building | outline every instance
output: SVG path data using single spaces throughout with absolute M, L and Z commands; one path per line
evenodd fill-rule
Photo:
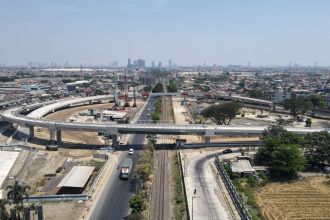
M 151 67 L 154 68 L 155 66 L 155 62 L 153 60 L 151 63 Z
M 170 58 L 168 65 L 170 67 L 172 67 L 172 60 Z
M 158 67 L 161 68 L 162 66 L 162 62 L 159 62 Z

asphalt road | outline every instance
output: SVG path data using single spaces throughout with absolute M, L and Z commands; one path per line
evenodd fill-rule
M 130 176 L 128 180 L 120 180 L 119 176 L 120 172 L 119 170 L 113 170 L 107 181 L 103 191 L 100 196 L 98 203 L 93 210 L 90 219 L 93 220 L 117 220 L 122 219 L 129 214 L 129 200 L 136 191 L 136 180 L 134 177 L 135 173 L 131 172 Z M 133 171 L 136 163 L 138 159 L 138 150 L 135 150 L 134 155 L 129 156 L 127 151 L 123 151 L 119 153 L 118 163 L 121 164 L 126 157 L 132 157 L 133 161 Z M 148 108 L 153 109 L 154 100 L 150 100 L 144 110 L 139 117 L 138 121 L 142 121 L 151 120 L 148 116 Z M 132 136 L 130 144 L 135 148 L 134 145 L 142 145 L 145 138 L 145 134 L 137 134 Z

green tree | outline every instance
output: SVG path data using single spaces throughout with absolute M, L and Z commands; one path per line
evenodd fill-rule
M 95 94 L 96 95 L 104 95 L 104 91 L 100 89 L 96 89 Z
M 140 195 L 136 194 L 134 194 L 129 201 L 130 207 L 132 211 L 132 213 L 138 213 L 142 211 L 143 211 L 144 207 L 143 199 L 142 199 Z
M 253 89 L 249 91 L 249 95 L 251 98 L 255 98 L 260 99 L 264 97 L 263 93 L 261 89 Z
M 163 91 L 163 87 L 162 82 L 161 84 L 160 82 L 156 84 L 152 90 L 153 93 L 162 93 Z
M 303 141 L 302 137 L 286 130 L 281 126 L 269 126 L 263 133 L 261 138 L 263 142 L 262 146 L 257 150 L 254 160 L 256 164 L 265 165 L 265 166 L 269 166 L 271 159 L 272 153 L 282 144 L 288 145 L 290 144 L 294 144 L 298 145 Z
M 13 185 L 11 185 L 7 186 L 6 190 L 8 191 L 7 194 L 7 196 L 8 200 L 12 200 L 14 204 L 19 205 L 23 205 L 24 199 L 27 201 L 29 196 L 28 192 L 30 189 L 30 187 L 20 182 L 16 179 Z
M 7 206 L 8 202 L 6 199 L 0 199 L 0 220 L 8 220 L 9 218 L 9 214 L 6 209 L 6 204 Z
M 294 144 L 281 144 L 272 152 L 271 156 L 271 160 L 269 164 L 270 172 L 271 176 L 273 177 L 283 179 L 292 178 L 296 177 L 298 171 L 302 171 L 304 168 L 305 163 L 305 159 L 301 150 L 300 150 L 298 145 Z
M 295 119 L 297 118 L 298 114 L 302 114 L 303 115 L 310 109 L 312 105 L 311 101 L 307 98 L 303 97 L 299 97 L 295 99 L 285 99 L 282 103 L 284 107 L 286 110 L 290 110 L 290 112 L 294 118 Z
M 313 170 L 316 169 L 321 169 L 326 166 L 330 164 L 330 135 L 328 132 L 324 131 L 325 132 L 318 132 L 306 134 L 304 137 L 302 145 L 307 159 L 307 162 L 308 168 Z
M 313 107 L 324 108 L 326 104 L 323 99 L 322 96 L 316 94 L 312 94 L 314 95 L 311 95 L 308 97 L 310 101 L 311 102 Z
M 311 118 L 307 118 L 305 122 L 305 127 L 311 127 L 312 123 L 312 122 Z
M 177 92 L 178 88 L 177 84 L 175 80 L 171 80 L 170 79 L 169 84 L 167 87 L 168 92 Z
M 227 102 L 229 103 L 225 103 L 216 105 L 212 105 L 208 107 L 201 112 L 201 115 L 205 117 L 205 118 L 209 118 L 213 120 L 219 125 L 229 125 L 231 121 L 235 116 L 239 114 L 239 110 L 242 108 L 242 104 L 238 102 Z
M 23 212 L 23 208 L 24 198 L 27 202 L 29 196 L 28 192 L 30 189 L 30 187 L 20 182 L 16 179 L 13 185 L 11 185 L 7 186 L 6 190 L 8 191 L 7 194 L 7 199 L 15 204 L 15 208 L 17 211 L 17 219 L 21 219 L 21 213 Z

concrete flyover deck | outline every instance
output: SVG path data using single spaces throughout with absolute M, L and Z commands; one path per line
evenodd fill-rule
M 54 103 L 46 105 L 34 111 L 27 116 L 20 115 L 21 108 L 14 108 L 8 109 L 0 113 L 1 119 L 24 126 L 31 127 L 44 127 L 53 130 L 74 130 L 90 132 L 100 132 L 113 134 L 122 133 L 136 133 L 159 134 L 195 134 L 208 136 L 226 134 L 260 134 L 268 127 L 264 126 L 228 126 L 206 125 L 181 125 L 159 124 L 112 124 L 104 122 L 92 123 L 83 123 L 48 120 L 41 118 L 41 117 L 51 112 L 68 106 L 91 101 L 110 98 L 113 96 L 98 96 L 67 99 L 62 101 L 60 100 Z M 288 127 L 287 130 L 295 133 L 304 134 L 314 132 L 327 131 L 329 130 L 320 128 L 316 129 L 312 128 L 296 128 Z M 23 108 L 28 108 L 31 106 L 27 106 Z M 38 104 L 42 106 L 42 103 Z

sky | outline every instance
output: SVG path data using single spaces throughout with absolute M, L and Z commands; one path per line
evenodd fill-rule
M 316 65 L 330 66 L 330 1 L 324 0 L 167 0 L 0 0 L 0 62 L 12 65 L 24 65 L 30 61 L 55 62 L 62 64 L 68 60 L 72 65 L 89 64 L 105 64 L 117 60 L 122 65 L 126 65 L 128 58 L 134 59 L 143 58 L 149 66 L 152 60 L 156 62 L 161 61 L 166 64 L 170 58 L 175 63 L 181 65 L 213 64 L 222 65 L 234 64 L 247 65 L 249 61 L 252 66 L 265 65 L 287 65 L 297 63 L 303 65 Z

